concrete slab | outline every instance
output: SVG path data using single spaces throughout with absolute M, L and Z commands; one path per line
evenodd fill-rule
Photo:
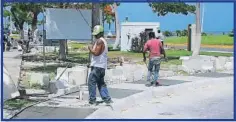
M 108 88 L 109 93 L 112 98 L 121 99 L 129 96 L 134 94 L 142 92 L 142 90 L 134 90 L 124 89 L 112 88 Z M 70 96 L 79 96 L 79 92 L 74 93 L 70 94 Z M 88 98 L 88 94 L 84 94 L 83 98 L 86 98 L 83 100 L 87 100 Z M 99 97 L 100 97 L 100 95 L 97 89 L 96 96 Z
M 161 85 L 163 86 L 167 86 L 181 84 L 181 83 L 192 82 L 190 81 L 176 80 L 162 79 L 159 80 Z M 147 84 L 148 82 L 144 80 L 139 80 L 141 81 L 132 82 L 135 84 Z
M 93 113 L 93 112 L 97 110 L 93 108 L 62 108 L 44 107 L 32 107 L 24 111 L 15 118 L 13 119 L 82 119 Z

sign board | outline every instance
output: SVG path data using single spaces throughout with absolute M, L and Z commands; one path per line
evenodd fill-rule
M 45 25 L 46 35 L 46 39 L 56 39 L 61 40 L 61 39 L 75 40 L 79 40 L 84 41 L 82 40 L 88 41 L 86 40 L 91 40 L 91 36 L 92 14 L 92 10 L 85 10 L 69 9 L 47 8 L 45 14 L 46 19 L 45 17 L 46 22 Z

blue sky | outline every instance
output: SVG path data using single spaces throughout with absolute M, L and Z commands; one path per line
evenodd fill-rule
M 178 15 L 174 14 L 169 14 L 163 17 L 158 17 L 157 14 L 152 12 L 152 8 L 148 7 L 148 3 L 121 3 L 121 4 L 118 9 L 120 21 L 124 21 L 125 17 L 127 16 L 129 17 L 129 21 L 134 22 L 140 22 L 144 21 L 145 22 L 160 22 L 161 24 L 161 29 L 164 30 L 174 31 L 180 29 L 178 30 L 186 29 L 187 25 L 195 22 L 195 16 L 193 15 L 187 15 L 187 16 L 179 14 Z M 205 12 L 203 26 L 203 31 L 208 31 L 206 32 L 213 31 L 231 31 L 233 28 L 234 11 L 233 10 L 233 3 L 204 3 Z M 107 30 L 108 26 L 106 26 Z M 112 28 L 114 29 L 114 25 Z
M 130 22 L 160 22 L 162 31 L 163 30 L 167 30 L 171 31 L 180 30 L 186 29 L 188 24 L 196 23 L 195 22 L 195 16 L 192 14 L 185 16 L 186 15 L 177 14 L 179 15 L 173 14 L 169 14 L 163 17 L 158 17 L 157 14 L 152 12 L 152 8 L 148 6 L 148 3 L 121 3 L 121 4 L 118 8 L 119 18 L 122 23 L 127 15 L 128 16 Z M 233 3 L 204 3 L 205 12 L 204 16 L 203 29 L 204 32 L 224 32 L 231 31 L 233 28 L 234 11 L 233 10 Z M 114 29 L 114 23 L 111 27 L 112 32 Z M 105 30 L 108 30 L 108 25 L 105 25 Z M 42 18 L 41 14 L 40 16 L 39 14 L 39 18 Z

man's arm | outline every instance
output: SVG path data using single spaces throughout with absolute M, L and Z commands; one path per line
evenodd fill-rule
M 164 56 L 164 58 L 166 58 L 166 54 L 163 46 L 161 42 L 160 43 L 161 54 L 165 55 Z
M 144 46 L 143 53 L 143 60 L 145 63 L 146 59 L 146 55 L 145 57 L 146 52 L 148 49 L 148 42 L 146 42 Z
M 97 56 L 101 55 L 104 49 L 104 44 L 102 40 L 98 40 L 96 43 L 96 46 L 93 50 L 93 45 L 90 45 L 89 48 L 90 53 L 91 53 L 96 56 Z

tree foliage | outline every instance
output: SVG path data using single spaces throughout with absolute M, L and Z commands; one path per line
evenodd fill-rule
M 168 14 L 169 13 L 179 14 L 188 15 L 190 13 L 195 13 L 196 8 L 195 7 L 194 5 L 190 5 L 182 2 L 174 3 L 161 2 L 159 3 L 149 3 L 149 6 L 152 7 L 153 11 L 153 12 L 157 13 L 158 16 L 164 16 Z

